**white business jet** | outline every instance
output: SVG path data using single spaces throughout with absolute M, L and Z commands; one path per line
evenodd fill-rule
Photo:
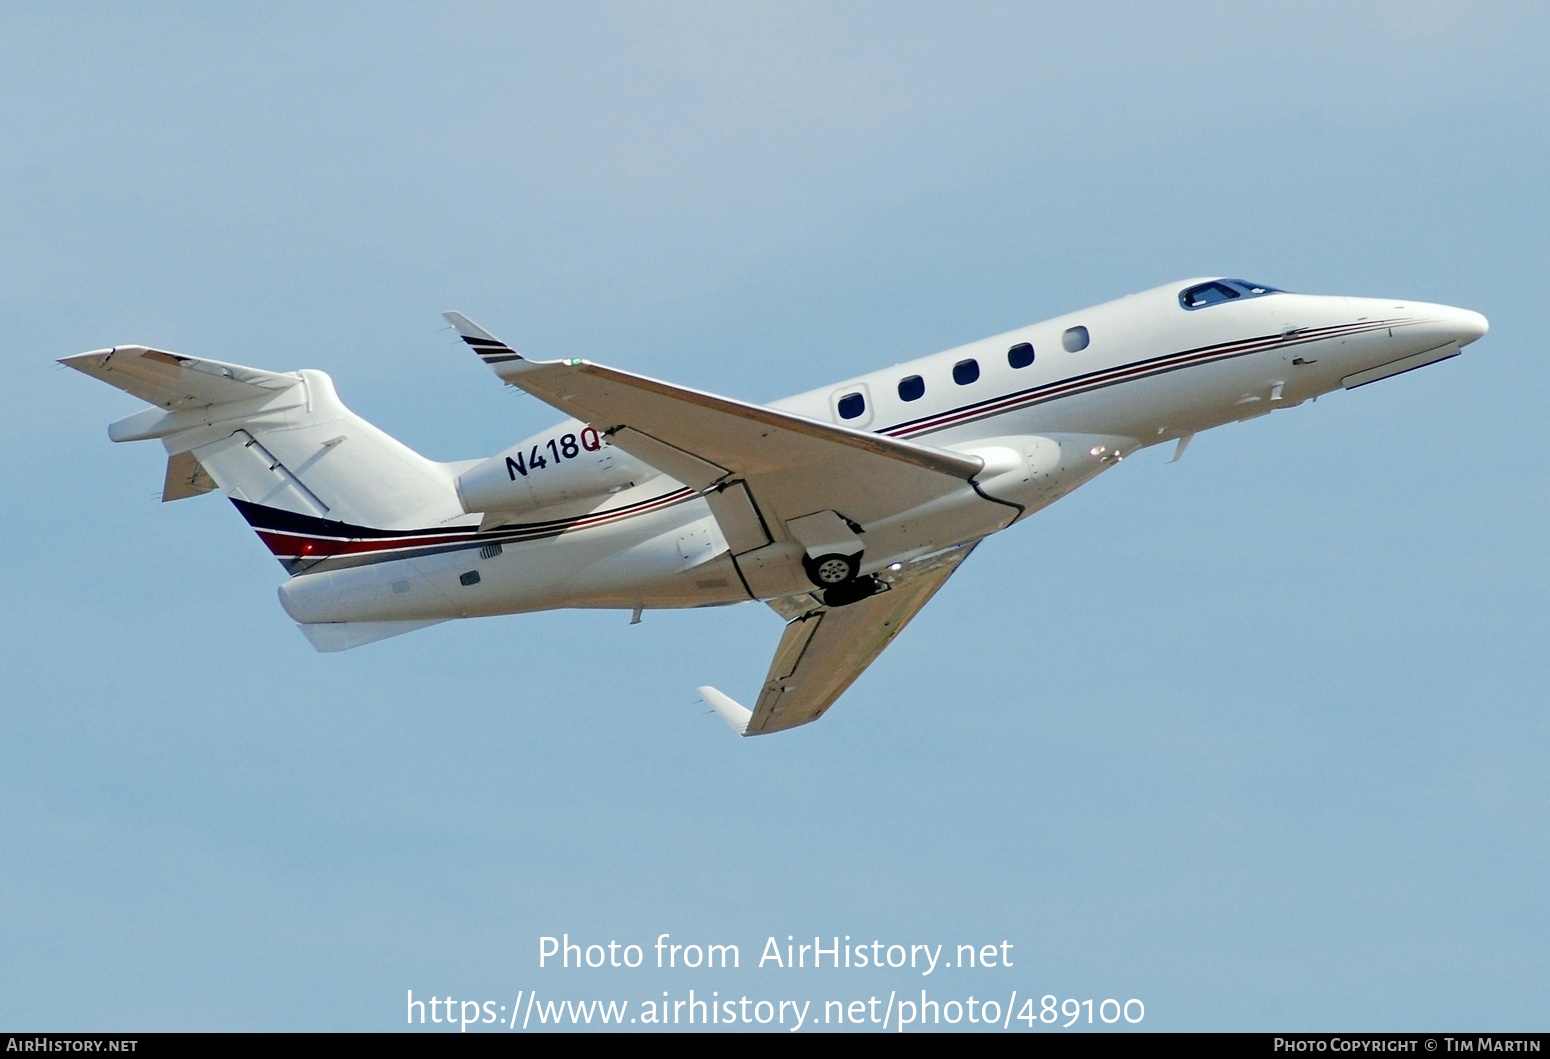
M 1488 331 L 1483 315 L 1443 305 L 1380 299 L 1299 295 L 1236 279 L 1204 278 L 1167 285 L 763 406 L 683 387 L 580 360 L 531 361 L 456 312 L 444 316 L 498 377 L 573 417 L 490 458 L 445 464 L 427 460 L 346 409 L 322 371 L 271 372 L 129 345 L 81 354 L 61 361 L 155 405 L 109 426 L 112 441 L 161 439 L 168 453 L 163 501 L 222 489 L 292 575 L 278 590 L 281 604 L 319 651 L 339 651 L 451 619 L 572 607 L 641 611 L 765 601 L 787 624 L 752 710 L 710 686 L 699 693 L 736 731 L 749 736 L 791 728 L 819 718 L 926 603 L 981 540 L 1034 513 L 1142 447 L 1172 441 L 1178 458 L 1198 431 L 1293 406 L 1337 388 L 1352 389 L 1452 357 Z

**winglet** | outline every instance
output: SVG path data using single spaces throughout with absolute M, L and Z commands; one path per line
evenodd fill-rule
M 752 716 L 751 711 L 714 687 L 710 686 L 701 686 L 696 689 L 701 698 L 739 735 L 744 735 Z
M 442 313 L 443 317 L 457 332 L 464 342 L 472 348 L 485 363 L 492 366 L 511 361 L 520 361 L 524 359 L 514 350 L 458 312 L 450 311 Z

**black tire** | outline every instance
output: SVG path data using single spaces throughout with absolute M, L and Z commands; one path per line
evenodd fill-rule
M 845 584 L 854 580 L 859 572 L 859 556 L 846 556 L 834 553 L 805 560 L 806 572 L 815 585 L 826 589 Z

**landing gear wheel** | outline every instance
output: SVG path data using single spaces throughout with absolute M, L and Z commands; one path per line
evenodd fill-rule
M 805 559 L 805 564 L 809 578 L 821 588 L 830 588 L 852 581 L 859 571 L 859 558 L 837 554 L 827 554 L 815 558 Z

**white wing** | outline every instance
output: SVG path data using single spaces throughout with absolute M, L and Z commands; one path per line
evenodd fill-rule
M 984 465 L 979 458 L 835 425 L 578 360 L 536 362 L 524 358 L 457 313 L 445 316 L 501 378 L 609 435 L 614 445 L 706 495 L 734 555 L 792 536 L 784 529 L 789 521 L 822 512 L 838 512 L 846 519 L 863 526 L 964 489 Z
M 751 736 L 789 729 L 818 719 L 879 655 L 954 572 L 975 546 L 969 544 L 915 563 L 893 579 L 891 589 L 849 606 L 830 608 L 815 604 L 788 623 L 753 711 L 749 711 L 713 687 L 700 687 L 701 696 L 736 730 Z M 785 615 L 802 609 L 797 597 L 770 604 Z

